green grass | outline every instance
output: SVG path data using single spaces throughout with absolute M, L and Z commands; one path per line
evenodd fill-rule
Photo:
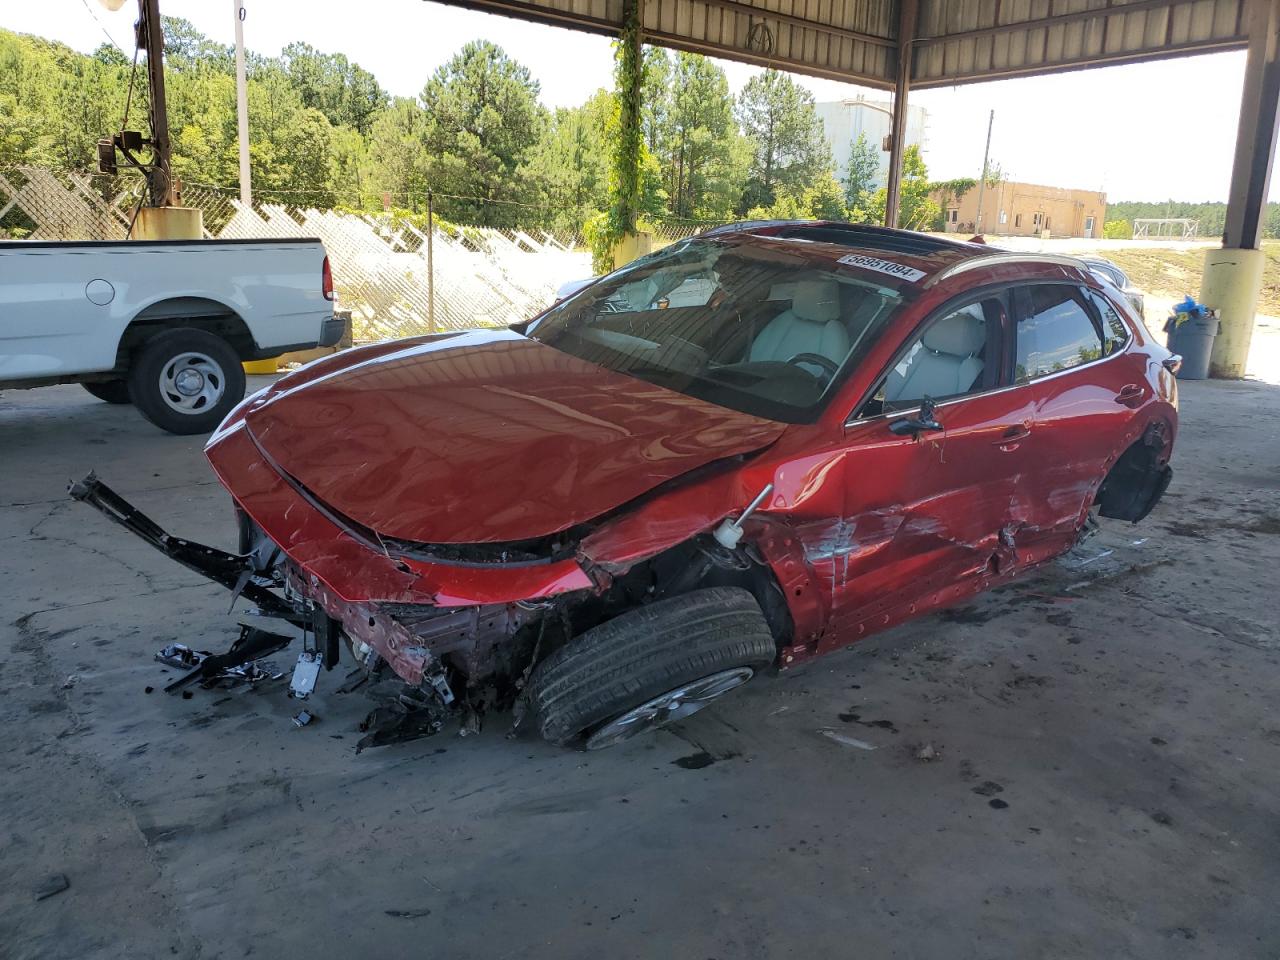
M 1204 256 L 1204 250 L 1183 251 L 1152 249 L 1107 250 L 1104 255 L 1122 268 L 1138 288 L 1157 297 L 1180 299 L 1185 295 L 1198 296 Z M 1264 241 L 1263 248 L 1266 259 L 1257 312 L 1271 316 L 1280 316 L 1280 241 Z

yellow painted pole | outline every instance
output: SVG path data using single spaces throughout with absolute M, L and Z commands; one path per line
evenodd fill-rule
M 1265 256 L 1260 249 L 1226 248 L 1206 251 L 1199 301 L 1217 311 L 1220 323 L 1210 359 L 1209 374 L 1212 378 L 1238 379 L 1244 376 L 1255 322 L 1256 305 L 1261 285 Z

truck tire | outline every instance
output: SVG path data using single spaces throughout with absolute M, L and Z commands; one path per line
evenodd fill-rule
M 193 328 L 179 328 L 164 331 L 147 340 L 134 358 L 128 377 L 129 394 L 133 403 L 146 419 L 167 432 L 183 435 L 210 433 L 245 395 L 245 375 L 238 355 L 226 341 L 209 332 Z
M 758 603 L 749 591 L 734 586 L 698 590 L 648 605 L 616 617 L 575 637 L 537 666 L 529 680 L 528 703 L 539 733 L 553 744 L 598 750 L 687 716 L 750 679 L 756 670 L 774 662 L 777 647 Z
M 123 379 L 116 380 L 82 383 L 81 385 L 86 391 L 96 398 L 111 404 L 131 404 L 127 381 Z

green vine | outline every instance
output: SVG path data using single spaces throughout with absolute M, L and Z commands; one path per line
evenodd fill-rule
M 604 224 L 591 231 L 593 256 L 597 269 L 613 270 L 612 250 L 625 235 L 636 232 L 641 208 L 643 144 L 642 117 L 642 91 L 646 70 L 643 54 L 639 0 L 629 0 L 624 6 L 624 20 L 615 49 L 615 82 L 618 107 L 609 181 L 609 207 Z

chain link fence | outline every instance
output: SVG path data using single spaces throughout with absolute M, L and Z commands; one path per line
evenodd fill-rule
M 183 203 L 202 210 L 205 235 L 211 239 L 321 238 L 329 255 L 340 307 L 352 311 L 354 339 L 370 341 L 480 326 L 502 326 L 524 320 L 549 304 L 563 283 L 592 276 L 591 254 L 581 236 L 474 226 L 431 230 L 395 215 L 317 208 L 261 199 L 245 207 L 233 189 L 190 183 L 183 188 Z M 144 188 L 140 177 L 60 173 L 40 168 L 22 167 L 0 172 L 0 236 L 37 240 L 112 240 L 125 239 Z M 706 229 L 708 225 L 672 224 L 659 225 L 656 240 L 660 246 Z
M 546 306 L 564 281 L 591 276 L 591 256 L 580 238 L 473 226 L 452 233 L 440 228 L 427 232 L 391 215 L 331 210 L 258 200 L 246 207 L 231 190 L 196 184 L 183 189 L 183 203 L 202 210 L 205 235 L 211 239 L 320 238 L 329 255 L 340 307 L 352 311 L 354 338 L 369 341 L 479 326 L 500 326 L 521 321 Z M 27 167 L 0 172 L 0 234 L 35 240 L 112 240 L 126 237 L 142 191 L 141 178 L 59 173 Z

